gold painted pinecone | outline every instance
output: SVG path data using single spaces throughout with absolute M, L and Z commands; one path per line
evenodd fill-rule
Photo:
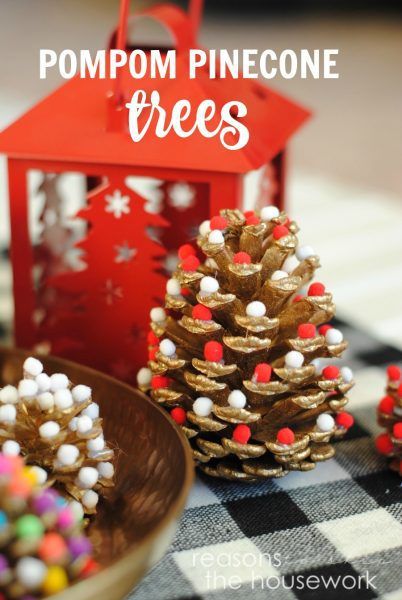
M 378 406 L 377 413 L 378 424 L 385 428 L 385 432 L 376 437 L 376 442 L 377 450 L 388 458 L 389 465 L 390 469 L 398 473 L 402 476 L 402 378 L 401 371 L 396 365 L 390 365 L 387 370 L 388 379 L 386 389 L 386 394 L 381 400 Z
M 335 367 L 332 359 L 338 359 L 347 346 L 339 330 L 326 326 L 317 330 L 317 326 L 330 320 L 336 310 L 330 295 L 320 283 L 311 284 L 305 296 L 300 291 L 312 280 L 320 260 L 309 246 L 299 246 L 297 237 L 298 227 L 274 207 L 265 207 L 259 215 L 229 209 L 201 225 L 197 245 L 207 258 L 201 264 L 194 248 L 187 244 L 179 249 L 180 264 L 167 285 L 165 309 L 158 307 L 151 309 L 150 354 L 149 366 L 138 373 L 139 387 L 150 394 L 154 401 L 168 409 L 189 440 L 196 464 L 205 472 L 214 476 L 251 481 L 261 478 L 282 476 L 291 470 L 311 470 L 317 462 L 333 457 L 334 450 L 330 443 L 331 438 L 342 436 L 354 420 L 343 410 L 348 401 L 345 395 L 354 383 L 351 369 Z
M 3 452 L 7 454 L 22 454 L 27 464 L 36 467 L 41 485 L 55 486 L 67 496 L 71 496 L 82 504 L 84 511 L 88 514 L 95 513 L 99 495 L 104 493 L 106 489 L 113 486 L 114 467 L 112 463 L 114 452 L 106 443 L 103 436 L 102 420 L 99 415 L 99 406 L 92 400 L 92 391 L 88 386 L 80 385 L 73 386 L 64 373 L 56 373 L 50 376 L 43 372 L 43 365 L 38 359 L 31 357 L 25 361 L 23 368 L 23 378 L 17 386 L 8 385 L 0 389 L 0 444 Z

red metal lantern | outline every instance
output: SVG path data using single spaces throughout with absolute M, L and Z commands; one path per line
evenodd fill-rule
M 196 225 L 227 207 L 241 207 L 245 177 L 251 172 L 259 175 L 254 202 L 283 204 L 285 147 L 290 137 L 308 116 L 307 111 L 254 80 L 209 79 L 207 73 L 194 81 L 185 77 L 188 48 L 197 47 L 196 36 L 203 2 L 192 0 L 188 14 L 176 6 L 164 4 L 143 12 L 140 16 L 152 17 L 166 27 L 176 41 L 178 74 L 175 80 L 145 78 L 137 82 L 124 75 L 116 81 L 105 79 L 71 79 L 0 134 L 0 151 L 8 154 L 8 165 L 15 309 L 15 334 L 17 344 L 24 347 L 38 347 L 97 367 L 127 380 L 132 380 L 138 366 L 144 363 L 149 311 L 164 294 L 164 274 L 174 267 L 174 250 L 194 235 Z M 197 132 L 184 140 L 171 131 L 163 140 L 150 133 L 134 144 L 127 130 L 127 111 L 124 106 L 137 86 L 146 91 L 158 90 L 167 111 L 184 95 L 195 107 L 206 98 L 214 99 L 218 107 L 234 99 L 244 102 L 249 110 L 244 122 L 250 131 L 250 142 L 241 150 L 231 151 L 224 148 L 218 137 L 206 138 Z M 111 40 L 116 47 L 126 49 L 128 1 L 122 0 L 119 28 Z

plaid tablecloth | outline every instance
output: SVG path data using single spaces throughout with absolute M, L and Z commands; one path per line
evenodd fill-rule
M 338 322 L 351 346 L 346 361 L 355 371 L 357 385 L 352 393 L 349 408 L 356 418 L 356 424 L 344 440 L 336 444 L 336 458 L 320 464 L 312 472 L 291 474 L 283 478 L 256 484 L 240 484 L 198 477 L 175 538 L 168 553 L 130 596 L 130 600 L 167 600 L 176 599 L 241 600 L 250 596 L 255 600 L 269 597 L 274 600 L 364 599 L 380 597 L 389 600 L 402 599 L 402 491 L 400 478 L 387 470 L 383 459 L 374 451 L 372 435 L 378 431 L 375 421 L 375 405 L 382 393 L 385 381 L 384 366 L 390 363 L 402 363 L 402 354 L 394 348 L 382 344 L 347 324 Z

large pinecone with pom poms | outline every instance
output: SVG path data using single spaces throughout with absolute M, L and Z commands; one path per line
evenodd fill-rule
M 388 458 L 389 465 L 390 469 L 398 473 L 402 476 L 402 373 L 400 368 L 395 365 L 390 365 L 387 370 L 387 377 L 386 394 L 379 403 L 377 410 L 377 416 L 378 424 L 386 430 L 376 437 L 376 442 L 377 450 Z
M 149 364 L 138 373 L 139 387 L 150 394 L 155 402 L 165 407 L 190 441 L 196 464 L 209 475 L 247 481 L 280 476 L 294 470 L 308 471 L 318 462 L 331 458 L 335 451 L 329 440 L 343 435 L 354 421 L 344 410 L 347 400 L 345 395 L 354 383 L 350 368 L 336 366 L 336 362 L 347 346 L 340 331 L 327 324 L 336 312 L 332 296 L 320 282 L 311 283 L 320 260 L 311 247 L 298 245 L 298 226 L 275 207 L 267 206 L 258 213 L 224 209 L 219 215 L 201 224 L 197 241 L 198 249 L 187 243 L 179 249 L 179 266 L 168 283 L 164 306 L 151 309 L 151 330 L 149 336 Z

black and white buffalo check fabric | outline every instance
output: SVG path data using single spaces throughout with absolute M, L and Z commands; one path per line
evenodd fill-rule
M 344 440 L 336 444 L 336 458 L 320 464 L 311 472 L 291 474 L 283 478 L 251 485 L 220 481 L 201 477 L 197 479 L 170 550 L 130 596 L 128 600 L 171 600 L 175 599 L 242 600 L 250 596 L 255 600 L 270 598 L 274 600 L 330 600 L 382 598 L 386 600 L 402 599 L 402 491 L 400 478 L 387 470 L 384 460 L 375 453 L 372 437 L 378 430 L 375 420 L 375 405 L 383 393 L 385 380 L 384 367 L 391 363 L 402 363 L 402 353 L 373 339 L 348 324 L 337 321 L 350 343 L 350 350 L 345 362 L 354 369 L 357 384 L 351 394 L 349 409 L 355 416 L 356 424 Z M 0 339 L 8 338 L 9 326 L 0 319 Z
M 242 600 L 250 596 L 255 600 L 270 598 L 274 600 L 371 599 L 397 600 L 402 598 L 402 490 L 400 478 L 387 470 L 384 460 L 375 453 L 372 436 L 379 431 L 375 422 L 375 406 L 382 394 L 385 382 L 384 366 L 402 362 L 402 353 L 373 339 L 351 326 L 337 321 L 351 347 L 345 362 L 353 368 L 357 384 L 351 395 L 349 409 L 355 416 L 356 424 L 344 440 L 336 444 L 336 458 L 320 464 L 311 472 L 291 474 L 283 478 L 251 485 L 219 481 L 204 477 L 198 477 L 170 550 L 132 594 L 130 600 L 169 600 L 173 599 Z

